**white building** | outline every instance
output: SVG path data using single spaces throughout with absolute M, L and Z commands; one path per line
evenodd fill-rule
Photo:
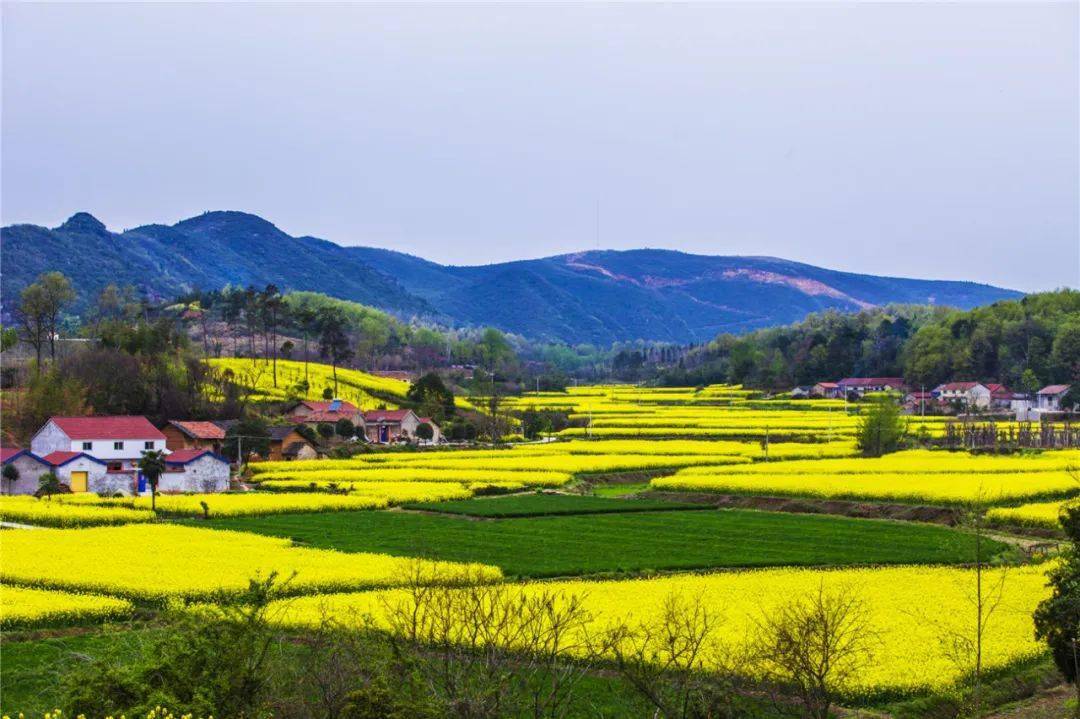
M 1063 410 L 1062 400 L 1071 387 L 1068 385 L 1058 384 L 1060 385 L 1050 385 L 1041 389 L 1037 394 L 1037 406 L 1040 411 L 1049 411 L 1054 412 Z
M 166 472 L 159 477 L 158 492 L 190 492 L 205 493 L 226 491 L 229 487 L 230 471 L 229 462 L 223 457 L 206 449 L 182 449 L 174 452 L 166 457 Z
M 31 452 L 42 457 L 53 452 L 80 452 L 106 462 L 109 472 L 131 472 L 137 469 L 136 465 L 145 451 L 166 451 L 166 437 L 143 416 L 115 416 L 103 417 L 85 416 L 81 417 L 52 417 L 31 439 Z
M 934 388 L 932 394 L 944 403 L 958 402 L 965 407 L 986 408 L 990 406 L 992 398 L 992 390 L 982 383 L 974 382 L 950 382 Z

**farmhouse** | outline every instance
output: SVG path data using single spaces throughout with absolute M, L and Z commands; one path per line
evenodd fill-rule
M 207 449 L 182 449 L 171 453 L 165 458 L 166 470 L 159 479 L 158 490 L 164 492 L 197 492 L 202 493 L 226 491 L 229 487 L 230 470 L 228 461 L 220 455 Z
M 843 397 L 843 393 L 838 384 L 833 382 L 819 382 L 811 387 L 811 396 L 815 397 L 835 399 Z
M 31 451 L 42 458 L 54 452 L 69 452 L 84 453 L 107 464 L 108 471 L 133 473 L 144 451 L 166 451 L 166 437 L 143 416 L 113 416 L 105 417 L 83 416 L 79 417 L 52 417 L 31 439 Z
M 277 461 L 301 459 L 315 459 L 318 455 L 317 450 L 311 442 L 298 432 L 298 425 L 283 425 L 269 427 L 270 441 L 268 457 L 269 461 Z
M 413 441 L 417 439 L 416 431 L 420 424 L 428 424 L 432 427 L 433 435 L 432 441 L 438 442 L 441 436 L 440 428 L 429 418 L 421 418 L 410 409 L 400 409 L 396 410 L 375 410 L 364 413 L 365 435 L 368 441 L 374 443 L 387 443 L 397 441 Z
M 319 401 L 303 400 L 292 406 L 289 410 L 289 421 L 295 424 L 306 424 L 313 428 L 320 423 L 335 424 L 342 419 L 347 419 L 359 428 L 363 426 L 364 420 L 364 415 L 359 408 L 347 401 L 336 399 L 328 401 Z
M 811 397 L 812 393 L 812 387 L 808 386 L 797 386 L 791 390 L 790 396 L 794 399 L 805 399 Z
M 1064 397 L 1070 389 L 1069 385 L 1060 384 L 1046 386 L 1037 392 L 1037 408 L 1041 411 L 1060 411 L 1064 409 L 1062 402 Z
M 964 406 L 983 409 L 991 406 L 992 392 L 990 388 L 982 383 L 967 381 L 943 383 L 931 391 L 940 401 L 947 404 L 957 402 Z
M 188 449 L 206 449 L 216 453 L 221 453 L 226 434 L 225 429 L 213 422 L 203 421 L 184 421 L 172 420 L 161 430 L 166 438 L 166 448 L 172 451 Z
M 889 391 L 904 391 L 905 386 L 902 378 L 892 377 L 878 377 L 874 378 L 843 378 L 836 383 L 841 397 L 854 393 L 859 396 L 869 393 L 873 393 Z
M 35 455 L 28 450 L 16 447 L 5 447 L 0 449 L 0 465 L 6 467 L 11 464 L 18 472 L 18 479 L 13 482 L 5 479 L 0 486 L 0 493 L 7 494 L 34 494 L 37 490 L 39 485 L 38 481 L 40 476 L 51 470 L 51 466 L 39 457 Z

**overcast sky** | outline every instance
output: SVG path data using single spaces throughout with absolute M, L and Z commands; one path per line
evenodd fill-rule
M 195 4 L 94 5 L 4 4 L 3 8 L 2 221 L 57 225 L 75 211 L 88 210 L 114 230 L 180 219 L 216 208 L 258 213 L 289 233 L 398 249 L 446 263 L 476 264 L 594 248 L 666 247 L 701 253 L 773 255 L 858 272 L 981 281 L 1026 290 L 1080 285 L 1080 18 L 1077 4 L 601 4 L 436 6 Z

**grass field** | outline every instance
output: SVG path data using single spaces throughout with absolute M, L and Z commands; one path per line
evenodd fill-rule
M 408 509 L 490 518 L 503 518 L 562 515 L 576 515 L 695 509 L 708 508 L 704 505 L 697 505 L 658 500 L 622 500 L 591 496 L 548 494 L 525 494 L 505 497 L 485 498 L 446 502 L 423 502 L 404 505 Z
M 305 514 L 226 519 L 209 522 L 209 526 L 288 537 L 309 546 L 351 552 L 375 552 L 498 565 L 506 574 L 525 577 L 575 576 L 589 573 L 760 566 L 945 563 L 968 561 L 972 555 L 972 537 L 944 527 L 834 517 L 735 510 L 716 510 L 563 516 L 486 521 L 400 512 Z

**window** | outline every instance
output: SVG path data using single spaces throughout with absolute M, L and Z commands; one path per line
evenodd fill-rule
M 92 442 L 88 441 L 84 441 L 86 442 L 82 442 L 82 450 L 84 451 L 88 451 L 92 450 Z
M 153 450 L 154 448 L 154 442 L 152 441 L 148 441 L 144 442 L 144 449 L 147 450 Z
M 114 450 L 123 450 L 124 448 L 124 442 L 122 441 L 117 441 L 116 443 L 115 441 L 113 446 Z

